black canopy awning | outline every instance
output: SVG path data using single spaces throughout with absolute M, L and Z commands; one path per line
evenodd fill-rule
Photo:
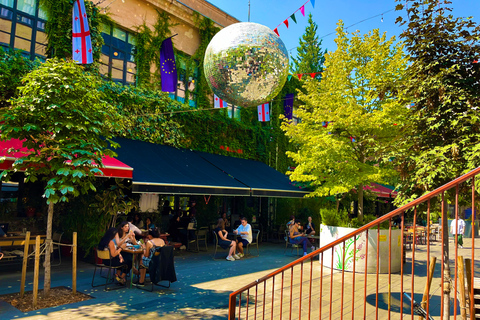
M 199 152 L 162 145 L 116 137 L 115 141 L 122 146 L 115 150 L 119 160 L 133 167 L 133 193 L 188 194 L 217 195 L 250 196 L 293 197 L 302 197 L 307 193 L 292 185 L 286 176 L 265 164 L 261 162 Z

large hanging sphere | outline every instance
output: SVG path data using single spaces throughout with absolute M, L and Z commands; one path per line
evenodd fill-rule
M 288 70 L 289 64 L 287 51 L 283 42 L 274 32 L 265 26 L 255 23 L 244 22 L 231 25 L 223 29 L 213 37 L 206 50 L 204 64 L 204 70 L 207 81 L 211 89 L 219 98 L 234 105 L 246 107 L 256 106 L 267 102 L 274 98 L 281 90 L 288 76 Z

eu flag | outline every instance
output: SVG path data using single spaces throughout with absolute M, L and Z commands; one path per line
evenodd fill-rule
M 162 91 L 167 92 L 175 92 L 177 84 L 177 73 L 173 48 L 171 37 L 169 37 L 162 42 L 160 52 L 161 78 Z
M 294 98 L 295 94 L 293 93 L 288 93 L 290 94 L 286 94 L 284 100 L 284 114 L 286 119 L 291 120 L 292 120 L 293 116 L 293 106 Z

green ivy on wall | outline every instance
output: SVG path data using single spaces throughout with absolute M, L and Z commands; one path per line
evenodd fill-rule
M 47 20 L 45 28 L 47 39 L 47 58 L 57 57 L 63 59 L 69 59 L 72 55 L 72 15 L 73 5 L 71 0 L 40 0 L 40 5 L 47 15 Z M 104 42 L 100 29 L 101 24 L 112 24 L 111 20 L 107 15 L 101 14 L 99 9 L 90 1 L 85 1 L 85 9 L 88 17 L 92 46 L 93 56 L 95 64 L 85 66 L 87 70 L 94 70 L 98 69 L 98 63 L 101 53 L 101 49 Z

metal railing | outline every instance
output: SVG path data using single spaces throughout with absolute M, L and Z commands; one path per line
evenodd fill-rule
M 472 218 L 475 211 L 475 178 L 480 172 L 480 167 L 419 198 L 312 252 L 230 294 L 229 301 L 229 319 L 389 319 L 393 318 L 446 319 L 451 311 L 449 306 L 453 304 L 453 318 L 466 319 L 467 309 L 471 318 L 475 318 L 473 302 L 466 307 L 468 301 L 474 301 L 475 249 L 475 218 L 472 219 L 471 250 L 461 249 L 464 256 L 470 254 L 470 261 L 465 259 L 466 278 L 463 269 L 463 256 L 459 256 L 458 238 L 454 236 L 454 260 L 449 259 L 448 222 L 448 213 L 446 209 L 445 193 L 450 190 L 455 193 L 455 219 L 459 214 L 459 205 L 460 187 L 468 190 L 467 199 L 471 198 Z M 431 237 L 430 217 L 431 203 L 435 197 L 438 202 L 441 212 L 440 241 L 434 241 Z M 420 227 L 417 227 L 417 209 L 421 204 L 427 207 L 425 234 L 425 244 L 418 244 Z M 414 216 L 410 232 L 405 232 L 405 215 L 408 210 Z M 397 216 L 401 218 L 400 229 L 392 227 L 392 222 Z M 380 227 L 381 223 L 388 223 L 388 229 L 381 236 Z M 434 272 L 437 259 L 435 255 L 439 255 L 440 272 Z M 409 233 L 412 237 L 409 251 L 406 247 Z M 454 263 L 453 280 L 450 276 L 450 263 Z M 392 233 L 398 234 L 398 240 L 392 239 Z M 392 272 L 392 265 L 401 270 Z M 468 288 L 465 293 L 465 277 Z M 364 251 L 360 250 L 361 245 L 365 245 Z M 445 294 L 452 289 L 452 294 Z M 345 267 L 346 259 L 349 265 Z M 354 248 L 348 252 L 348 248 Z

